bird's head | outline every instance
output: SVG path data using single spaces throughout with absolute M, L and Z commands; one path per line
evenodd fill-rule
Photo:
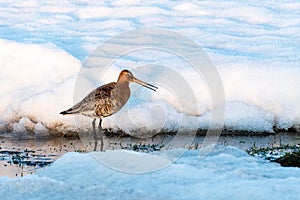
M 140 80 L 136 78 L 135 77 L 129 70 L 123 70 L 120 74 L 118 79 L 118 83 L 119 81 L 134 82 L 143 86 L 149 89 L 156 91 L 156 89 L 159 89 L 155 86 Z
M 135 78 L 134 75 L 128 70 L 123 70 L 120 74 L 118 80 L 122 80 L 120 79 L 125 80 L 130 82 Z

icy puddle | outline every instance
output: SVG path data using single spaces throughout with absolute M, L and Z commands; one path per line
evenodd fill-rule
M 45 167 L 49 165 L 59 158 L 59 157 L 67 152 L 72 152 L 81 151 L 82 144 L 80 140 L 76 139 L 57 138 L 53 139 L 40 139 L 36 140 L 30 139 L 8 138 L 0 138 L 0 176 L 18 177 L 23 176 L 29 174 L 33 174 L 37 170 Z
M 189 199 L 299 199 L 300 168 L 292 167 L 282 167 L 278 164 L 250 156 L 243 150 L 230 146 L 217 145 L 211 152 L 204 157 L 199 156 L 203 150 L 187 150 L 177 159 L 173 160 L 172 164 L 163 166 L 165 160 L 165 154 L 174 155 L 185 149 L 173 149 L 146 153 L 124 150 L 107 150 L 103 152 L 79 153 L 66 153 L 59 159 L 43 170 L 37 170 L 35 174 L 25 176 L 21 178 L 14 178 L 0 177 L 0 199 L 91 199 Z M 132 169 L 136 170 L 151 169 L 141 174 L 134 170 L 131 174 L 125 171 Z
M 64 154 L 68 152 L 87 152 L 92 151 L 93 144 L 92 140 L 88 146 L 85 140 L 84 142 L 77 138 L 69 138 L 59 137 L 61 138 L 47 139 L 37 139 L 1 138 L 0 141 L 0 176 L 19 177 L 34 173 L 38 170 L 42 170 L 52 163 Z M 191 144 L 186 142 L 187 138 L 182 138 L 180 143 L 169 145 L 174 138 L 174 136 L 168 135 L 160 135 L 153 138 L 114 137 L 106 137 L 104 140 L 104 150 L 111 150 L 122 149 L 140 152 L 147 152 L 159 151 L 168 145 L 168 149 L 184 148 L 193 150 L 200 149 L 204 138 L 203 136 L 197 136 Z M 265 136 L 260 135 L 250 136 L 239 136 L 227 134 L 219 137 L 218 144 L 224 146 L 232 146 L 244 150 L 248 150 L 253 147 L 258 148 L 278 147 L 285 145 L 300 145 L 300 135 L 295 133 L 281 133 Z

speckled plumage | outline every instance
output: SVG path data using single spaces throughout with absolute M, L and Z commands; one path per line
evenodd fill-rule
M 79 114 L 90 117 L 95 118 L 103 118 L 111 115 L 117 112 L 125 105 L 128 100 L 130 96 L 130 92 L 129 83 L 132 82 L 136 82 L 148 88 L 153 90 L 157 89 L 157 87 L 141 81 L 135 78 L 129 70 L 123 70 L 120 74 L 117 82 L 112 82 L 101 86 L 91 92 L 81 101 L 69 109 L 60 113 L 64 115 L 67 114 Z
M 95 124 L 96 118 L 100 118 L 99 122 L 99 126 L 98 126 L 100 134 L 103 134 L 102 129 L 101 122 L 102 124 L 102 118 L 109 116 L 117 112 L 125 105 L 128 100 L 130 96 L 130 92 L 129 83 L 131 82 L 135 82 L 139 84 L 152 90 L 156 91 L 157 87 L 150 84 L 144 82 L 134 77 L 132 73 L 127 70 L 123 70 L 120 74 L 117 82 L 112 82 L 101 86 L 91 92 L 81 101 L 69 109 L 60 113 L 64 115 L 71 114 L 78 114 L 94 118 L 92 123 L 93 129 L 93 136 L 95 141 L 94 150 L 96 152 L 98 144 L 98 139 L 100 139 L 101 144 L 100 146 L 100 150 L 103 151 L 103 136 L 98 138 L 96 131 Z

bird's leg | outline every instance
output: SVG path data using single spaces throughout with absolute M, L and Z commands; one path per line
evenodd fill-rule
M 104 135 L 102 129 L 102 119 L 101 117 L 99 123 L 98 127 L 100 135 L 100 139 L 101 145 L 100 144 L 100 149 L 102 152 L 104 148 L 103 135 Z
M 98 145 L 98 141 L 95 125 L 96 119 L 94 119 L 92 123 L 93 129 L 93 136 L 95 141 L 94 150 L 95 152 L 96 150 Z

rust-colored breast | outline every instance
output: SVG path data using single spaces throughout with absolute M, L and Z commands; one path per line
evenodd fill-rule
M 128 100 L 130 96 L 130 92 L 129 83 L 127 82 L 117 82 L 117 83 L 113 90 L 112 91 L 110 99 L 111 100 L 112 108 L 113 112 L 115 113 L 121 109 L 126 103 Z

